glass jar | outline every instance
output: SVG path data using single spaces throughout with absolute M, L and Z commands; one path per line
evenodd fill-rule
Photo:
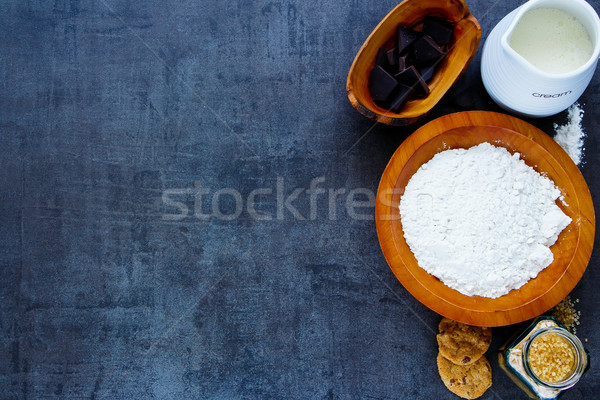
M 566 329 L 553 317 L 537 317 L 531 325 L 515 338 L 511 339 L 499 349 L 499 364 L 514 382 L 531 397 L 535 399 L 547 400 L 556 399 L 565 390 L 575 385 L 589 368 L 589 353 L 578 338 Z

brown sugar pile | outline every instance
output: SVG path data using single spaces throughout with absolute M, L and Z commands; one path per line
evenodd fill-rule
M 576 327 L 580 324 L 579 319 L 582 312 L 575 310 L 575 304 L 579 303 L 579 299 L 572 300 L 569 295 L 565 298 L 551 310 L 552 315 L 566 328 L 570 331 L 575 334 L 576 332 Z
M 561 336 L 552 334 L 543 335 L 535 339 L 532 343 L 529 352 L 529 360 L 532 371 L 543 381 L 553 383 L 561 381 L 568 377 L 573 370 L 575 363 L 575 356 L 571 344 Z

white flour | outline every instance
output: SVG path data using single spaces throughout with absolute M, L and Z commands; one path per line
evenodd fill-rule
M 521 161 L 518 153 L 511 155 L 506 149 L 483 143 L 467 150 L 459 149 L 440 152 L 414 174 L 407 185 L 399 206 L 404 236 L 420 267 L 438 278 L 448 286 L 468 296 L 499 297 L 525 284 L 553 261 L 553 255 L 549 247 L 555 243 L 559 234 L 572 220 L 555 204 L 561 193 L 551 180 L 541 175 Z
M 574 103 L 568 110 L 568 120 L 567 124 L 563 125 L 554 124 L 555 133 L 554 140 L 567 152 L 577 166 L 581 165 L 583 148 L 585 134 L 582 128 L 581 123 L 584 111 L 580 107 L 578 103 Z

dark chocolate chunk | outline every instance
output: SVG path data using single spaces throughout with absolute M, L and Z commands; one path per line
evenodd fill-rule
M 387 55 L 388 65 L 389 65 L 395 69 L 396 65 L 397 67 L 398 59 L 398 53 L 396 47 L 393 48 L 387 51 Z
M 378 50 L 375 66 L 371 71 L 369 84 L 372 98 L 376 104 L 393 112 L 399 112 L 409 99 L 416 95 L 421 96 L 429 95 L 430 89 L 427 83 L 433 79 L 437 65 L 445 55 L 445 50 L 452 39 L 453 31 L 453 26 L 443 20 L 432 17 L 426 17 L 423 22 L 423 33 L 401 26 L 397 26 L 395 46 L 389 50 L 383 47 Z
M 442 58 L 445 54 L 444 52 L 430 36 L 423 36 L 415 41 L 413 44 L 413 52 L 416 65 L 421 65 L 433 63 L 437 61 Z
M 394 76 L 398 83 L 408 86 L 412 87 L 415 91 L 415 95 L 422 95 L 427 96 L 429 93 L 429 88 L 428 86 L 414 66 L 410 66 L 403 71 L 398 73 Z
M 394 90 L 398 85 L 394 77 L 391 75 L 380 66 L 376 65 L 371 71 L 370 76 L 370 90 L 373 101 L 378 102 L 386 102 Z
M 422 77 L 425 82 L 429 83 L 433 77 L 437 65 L 427 65 L 425 66 L 420 68 L 419 71 Z
M 420 37 L 420 33 L 407 28 L 401 27 L 403 26 L 398 26 L 397 31 L 397 49 L 399 53 L 403 52 L 406 48 L 410 46 L 414 41 Z
M 430 17 L 426 17 L 424 21 L 422 30 L 423 34 L 431 36 L 439 46 L 444 46 L 449 43 L 452 36 L 453 29 L 451 25 L 444 21 Z
M 392 99 L 389 103 L 389 110 L 396 113 L 400 111 L 405 104 L 410 98 L 414 92 L 413 88 L 402 84 L 398 84 L 396 88 L 390 97 Z
M 403 71 L 407 68 L 407 57 L 405 56 L 400 56 L 398 59 L 398 71 L 402 72 Z
M 413 58 L 411 54 L 409 53 L 408 53 L 403 55 L 399 56 L 398 61 L 398 72 L 402 72 L 405 69 L 414 64 Z
M 375 64 L 387 70 L 388 70 L 389 66 L 388 65 L 387 54 L 387 50 L 384 48 L 380 48 L 378 51 L 376 58 L 376 62 Z

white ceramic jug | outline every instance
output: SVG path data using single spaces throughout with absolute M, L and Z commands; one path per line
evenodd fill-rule
M 506 110 L 520 115 L 532 117 L 543 117 L 553 115 L 566 109 L 579 98 L 589 83 L 595 71 L 600 53 L 600 21 L 594 9 L 585 0 L 531 0 L 505 16 L 491 32 L 484 44 L 481 65 L 482 80 L 487 91 L 494 101 Z M 561 10 L 577 18 L 587 31 L 592 41 L 593 53 L 587 62 L 575 70 L 562 74 L 551 74 L 540 70 L 520 55 L 509 45 L 512 32 L 524 13 L 534 8 L 552 8 Z

